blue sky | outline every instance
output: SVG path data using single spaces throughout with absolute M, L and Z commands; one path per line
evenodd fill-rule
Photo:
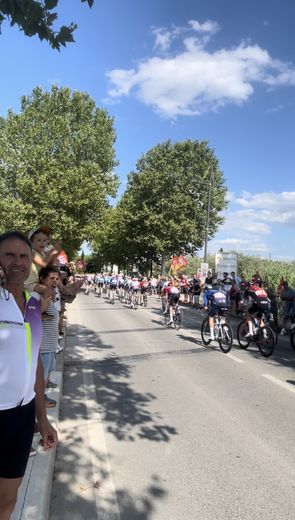
M 250 0 L 246 1 L 223 0 L 96 0 L 92 10 L 78 0 L 62 0 L 58 9 L 60 23 L 76 22 L 79 27 L 75 34 L 76 42 L 59 53 L 37 38 L 27 38 L 16 28 L 11 29 L 4 23 L 0 40 L 1 71 L 0 92 L 0 114 L 5 115 L 8 108 L 19 109 L 19 97 L 30 93 L 37 84 L 48 90 L 52 83 L 88 92 L 95 100 L 97 105 L 105 108 L 114 116 L 117 135 L 116 151 L 120 164 L 117 171 L 121 181 L 120 194 L 124 191 L 127 175 L 141 155 L 158 143 L 168 139 L 175 141 L 187 139 L 207 140 L 218 158 L 229 190 L 229 205 L 223 226 L 209 245 L 209 251 L 214 252 L 220 248 L 275 258 L 294 259 L 295 197 L 294 175 L 295 85 L 295 3 L 290 0 Z

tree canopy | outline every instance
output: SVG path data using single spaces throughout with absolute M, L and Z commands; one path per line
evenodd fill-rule
M 114 149 L 115 135 L 113 120 L 105 110 L 96 107 L 94 102 L 88 94 L 54 86 L 49 93 L 36 87 L 31 95 L 22 97 L 20 114 L 9 111 L 4 123 L 0 124 L 0 187 L 1 191 L 0 208 L 0 231 L 15 228 L 27 230 L 37 225 L 46 224 L 54 229 L 57 236 L 63 240 L 68 252 L 72 252 L 79 247 L 83 240 L 90 240 L 96 236 L 96 228 L 100 226 L 108 209 L 108 199 L 115 196 L 118 184 L 117 176 L 112 172 L 117 163 Z
M 204 244 L 209 189 L 211 202 L 208 237 L 212 237 L 223 220 L 222 211 L 226 206 L 226 188 L 223 175 L 218 166 L 218 161 L 213 152 L 205 141 L 186 140 L 186 141 L 174 143 L 167 141 L 155 146 L 139 159 L 136 170 L 129 173 L 127 188 L 112 214 L 110 233 L 104 233 L 101 249 L 108 253 L 110 261 L 121 264 L 130 261 L 138 262 L 156 260 L 161 256 L 196 252 Z
M 73 33 L 78 26 L 72 22 L 68 26 L 63 25 L 58 30 L 54 30 L 54 25 L 59 15 L 53 10 L 58 6 L 59 0 L 46 0 L 42 1 L 32 0 L 0 0 L 0 30 L 2 22 L 6 19 L 9 21 L 11 26 L 18 25 L 21 30 L 28 36 L 33 36 L 37 34 L 41 40 L 47 40 L 52 48 L 59 50 L 61 45 L 65 47 L 68 42 L 74 42 Z M 79 0 L 82 2 L 87 2 L 91 8 L 95 0 Z

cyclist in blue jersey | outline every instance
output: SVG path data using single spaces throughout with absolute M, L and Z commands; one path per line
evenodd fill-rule
M 214 341 L 214 317 L 219 313 L 221 309 L 226 310 L 228 309 L 226 293 L 223 288 L 222 283 L 217 280 L 213 280 L 212 285 L 207 285 L 205 286 L 203 295 L 204 299 L 204 304 L 205 308 L 209 309 L 208 313 L 209 317 L 210 339 Z

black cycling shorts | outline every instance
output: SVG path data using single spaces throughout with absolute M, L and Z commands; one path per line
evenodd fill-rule
M 169 305 L 171 306 L 178 303 L 179 301 L 179 297 L 180 297 L 179 293 L 171 293 L 169 296 Z
M 24 476 L 30 452 L 34 433 L 35 415 L 35 398 L 31 402 L 26 405 L 6 410 L 0 410 L 0 478 L 8 478 L 6 479 L 20 478 Z
M 257 314 L 257 315 L 260 319 L 262 317 L 262 313 L 265 312 L 267 312 L 266 313 L 270 311 L 270 305 L 260 305 L 259 303 L 255 302 L 254 302 L 248 310 L 248 312 L 250 315 L 258 313 Z
M 213 318 L 214 317 L 220 313 L 228 310 L 228 307 L 224 304 L 226 303 L 221 303 L 219 304 L 215 302 L 212 302 L 209 309 L 208 315 Z

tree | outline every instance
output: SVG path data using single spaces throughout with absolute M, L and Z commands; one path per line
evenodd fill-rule
M 123 227 L 121 232 L 125 238 L 125 250 L 137 260 L 147 259 L 156 260 L 160 255 L 165 256 L 175 254 L 195 253 L 203 244 L 205 236 L 207 205 L 209 188 L 211 192 L 211 206 L 208 236 L 212 237 L 223 220 L 221 211 L 226 207 L 226 188 L 223 175 L 219 168 L 217 159 L 207 142 L 189 140 L 173 144 L 170 140 L 160 144 L 150 150 L 138 161 L 136 171 L 129 173 L 127 189 L 119 203 L 117 209 L 122 216 Z M 210 186 L 210 171 L 214 173 L 214 185 Z
M 53 24 L 57 19 L 57 13 L 53 11 L 59 3 L 59 0 L 46 0 L 42 1 L 32 0 L 0 0 L 0 30 L 2 22 L 7 18 L 11 26 L 18 25 L 25 34 L 30 37 L 37 34 L 41 40 L 47 40 L 52 48 L 59 50 L 61 45 L 65 47 L 68 42 L 74 42 L 73 33 L 78 26 L 72 22 L 69 26 L 61 26 L 56 32 L 53 28 Z M 81 0 L 81 2 L 87 2 L 91 8 L 95 0 Z
M 83 241 L 93 239 L 96 235 L 97 227 L 101 226 L 108 208 L 108 198 L 116 195 L 118 181 L 113 171 L 116 164 L 114 147 L 115 135 L 113 120 L 105 110 L 96 107 L 94 102 L 88 94 L 54 86 L 49 93 L 39 88 L 34 89 L 30 96 L 24 96 L 21 101 L 21 110 L 19 114 L 9 111 L 4 125 L 0 126 L 0 186 L 1 190 L 0 209 L 0 231 L 16 228 L 24 231 L 41 224 L 46 224 L 52 227 L 59 238 L 63 239 L 65 247 L 71 252 L 78 248 Z

